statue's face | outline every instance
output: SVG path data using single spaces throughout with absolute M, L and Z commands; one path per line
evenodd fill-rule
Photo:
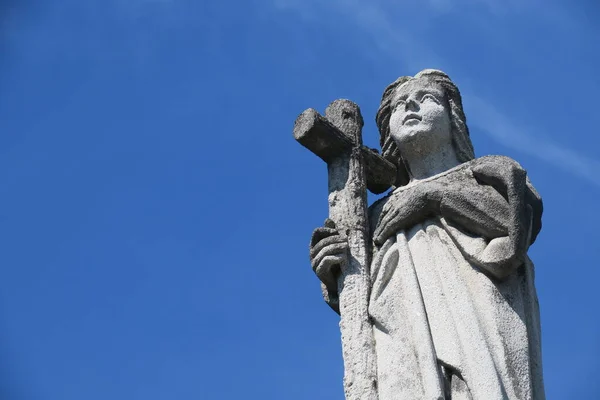
M 439 150 L 446 146 L 451 144 L 451 125 L 450 116 L 442 89 L 438 85 L 423 79 L 413 79 L 404 84 L 397 89 L 393 101 L 394 107 L 389 121 L 390 129 L 390 134 L 398 146 L 401 152 L 406 151 L 415 151 L 419 153 L 424 153 Z

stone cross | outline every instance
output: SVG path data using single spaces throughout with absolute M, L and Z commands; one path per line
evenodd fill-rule
M 367 208 L 367 186 L 372 192 L 380 193 L 392 186 L 396 179 L 396 168 L 374 151 L 362 145 L 362 133 L 363 121 L 359 106 L 348 100 L 336 100 L 327 107 L 324 118 L 315 109 L 308 109 L 297 118 L 294 128 L 294 138 L 326 162 L 328 167 L 329 205 L 329 218 L 334 221 L 338 230 L 347 236 L 349 247 L 348 262 L 342 269 L 338 282 L 340 325 L 345 372 L 344 381 L 345 394 L 348 400 L 377 400 L 377 372 L 371 323 L 368 315 L 370 247 Z

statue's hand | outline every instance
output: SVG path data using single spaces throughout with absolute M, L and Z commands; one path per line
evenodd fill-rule
M 346 265 L 348 257 L 348 241 L 346 236 L 337 230 L 334 222 L 328 218 L 325 222 L 324 227 L 316 228 L 313 232 L 310 245 L 310 259 L 313 270 L 330 292 L 337 293 L 337 281 L 343 267 Z
M 443 196 L 446 186 L 445 182 L 433 180 L 431 181 L 419 182 L 414 187 L 408 188 L 397 193 L 392 194 L 379 216 L 375 231 L 373 233 L 373 239 L 376 245 L 380 246 L 391 236 L 398 231 L 409 228 L 420 222 L 424 221 L 429 216 L 438 214 L 441 200 Z

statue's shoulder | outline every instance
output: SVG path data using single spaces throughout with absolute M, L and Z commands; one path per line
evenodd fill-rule
M 515 160 L 507 156 L 495 155 L 491 155 L 475 159 L 469 162 L 469 168 L 475 176 L 486 177 L 490 178 L 501 179 L 505 184 L 515 179 L 523 178 L 534 197 L 541 199 L 541 198 L 531 183 L 527 174 L 527 171 Z
M 529 191 L 531 196 L 541 201 L 541 197 L 532 184 L 526 170 L 515 160 L 507 156 L 494 155 L 477 158 L 469 162 L 469 168 L 475 177 L 483 178 L 483 180 L 500 181 L 505 185 L 513 183 L 515 179 L 524 181 Z
M 525 169 L 515 160 L 509 157 L 496 155 L 492 156 L 487 156 L 472 160 L 470 168 L 473 175 L 479 181 L 492 186 L 502 194 L 507 200 L 510 196 L 514 196 L 519 192 L 523 193 L 521 200 L 527 204 L 532 214 L 532 230 L 530 243 L 533 243 L 541 229 L 541 219 L 543 211 L 543 202 L 541 197 L 531 182 Z M 511 188 L 511 194 L 508 193 L 508 188 Z
M 525 171 L 519 163 L 515 160 L 510 157 L 501 155 L 489 155 L 474 159 L 468 162 L 468 163 L 471 168 L 476 167 L 482 167 L 484 166 L 493 168 L 504 171 L 509 170 L 516 170 Z

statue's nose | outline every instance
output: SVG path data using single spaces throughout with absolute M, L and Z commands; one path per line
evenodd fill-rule
M 408 98 L 405 103 L 405 111 L 418 111 L 419 107 L 417 103 L 414 99 L 410 98 Z

